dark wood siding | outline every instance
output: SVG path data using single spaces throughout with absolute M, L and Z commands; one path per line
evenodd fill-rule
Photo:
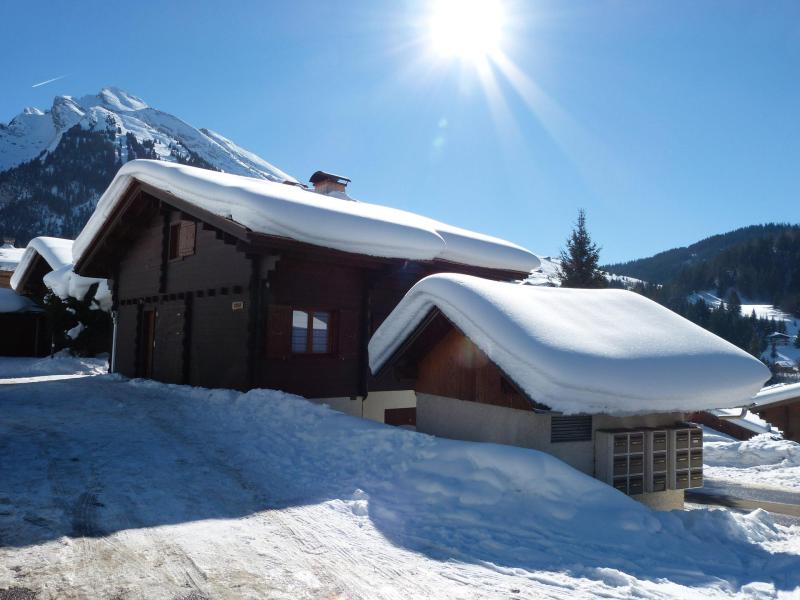
M 48 325 L 44 313 L 1 313 L 0 318 L 0 356 L 42 356 L 47 354 L 49 350 Z
M 120 307 L 118 311 L 117 338 L 117 355 L 115 360 L 117 372 L 129 377 L 135 376 L 136 368 L 136 349 L 138 325 L 138 307 L 135 305 L 126 305 Z
M 359 341 L 362 332 L 360 320 L 363 288 L 367 271 L 356 267 L 283 255 L 269 274 L 269 287 L 267 307 L 267 353 L 260 361 L 259 384 L 264 387 L 279 389 L 313 398 L 326 397 L 346 397 L 359 395 L 360 371 Z M 332 344 L 333 352 L 323 355 L 292 355 L 290 349 L 290 320 L 292 308 L 298 309 L 309 308 L 331 311 L 335 320 L 334 333 L 337 337 Z M 269 331 L 270 326 L 279 328 L 278 336 Z
M 243 389 L 248 388 L 248 350 L 247 346 L 248 332 L 248 299 L 242 294 L 217 295 L 210 297 L 194 298 L 192 312 L 192 334 L 190 380 L 192 385 L 207 387 L 221 387 Z M 244 302 L 244 307 L 239 310 L 233 310 L 233 302 Z
M 453 328 L 420 360 L 418 367 L 418 376 L 415 389 L 420 392 L 464 400 L 509 407 L 524 410 L 532 410 L 532 405 L 524 396 L 517 391 L 500 370 L 484 353 L 460 332 Z
M 800 443 L 800 398 L 798 400 L 785 404 L 758 410 L 758 415 L 774 426 L 781 430 L 786 438 Z
M 152 375 L 154 379 L 169 383 L 183 383 L 183 341 L 185 321 L 184 316 L 185 305 L 183 300 L 175 300 L 159 304 L 156 311 L 155 334 L 155 340 Z

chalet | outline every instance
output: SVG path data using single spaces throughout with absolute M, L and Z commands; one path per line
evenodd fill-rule
M 775 346 L 785 346 L 789 345 L 792 340 L 791 336 L 785 333 L 779 332 L 773 332 L 767 336 L 767 340 L 770 345 Z
M 0 248 L 0 288 L 11 288 L 10 279 L 15 269 L 22 257 L 24 249 L 14 247 L 14 239 L 5 237 Z
M 702 486 L 702 430 L 684 420 L 691 411 L 745 405 L 771 374 L 761 362 L 725 341 L 638 294 L 623 290 L 583 290 L 528 286 L 454 274 L 436 274 L 423 279 L 411 289 L 373 335 L 369 345 L 370 368 L 377 377 L 391 375 L 416 393 L 416 429 L 438 436 L 527 447 L 551 453 L 581 471 L 593 475 L 656 508 L 682 507 L 685 488 Z
M 210 387 L 279 389 L 323 401 L 347 413 L 395 423 L 404 419 L 403 409 L 414 406 L 415 395 L 390 373 L 382 377 L 371 376 L 367 361 L 367 340 L 410 288 L 424 276 L 445 271 L 470 274 L 496 280 L 520 280 L 540 262 L 531 252 L 506 241 L 454 227 L 405 211 L 354 200 L 346 195 L 347 178 L 320 172 L 314 174 L 313 191 L 295 184 L 266 181 L 157 161 L 135 160 L 123 166 L 99 201 L 96 210 L 73 245 L 74 272 L 81 276 L 110 279 L 116 323 L 113 369 L 125 375 Z
M 88 292 L 95 286 L 93 298 L 97 301 L 98 308 L 109 310 L 112 302 L 110 290 L 105 280 L 97 278 L 87 278 L 76 275 L 73 270 L 72 259 L 73 240 L 50 237 L 38 237 L 31 240 L 24 250 L 20 260 L 10 280 L 11 287 L 17 292 L 40 302 L 49 290 L 61 299 L 74 298 L 82 301 Z
M 783 432 L 785 438 L 800 442 L 800 383 L 793 384 L 783 384 L 766 387 L 755 396 L 750 410 Z

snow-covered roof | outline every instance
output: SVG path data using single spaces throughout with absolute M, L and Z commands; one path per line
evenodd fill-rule
M 11 289 L 5 288 L 0 288 L 0 313 L 12 313 L 39 312 L 41 309 L 32 301 L 28 298 L 20 295 Z
M 25 249 L 15 247 L 10 243 L 3 243 L 0 247 L 0 271 L 14 271 L 21 259 Z
M 51 237 L 36 237 L 30 241 L 25 249 L 21 259 L 10 280 L 10 285 L 14 290 L 18 290 L 19 285 L 27 278 L 29 270 L 34 267 L 36 257 L 41 256 L 53 271 L 71 263 L 73 240 Z
M 388 360 L 434 307 L 438 309 L 494 362 L 533 400 L 565 413 L 639 414 L 745 406 L 770 376 L 769 370 L 759 361 L 733 345 L 639 294 L 619 289 L 591 290 L 539 287 L 491 281 L 466 275 L 440 274 L 424 278 L 411 289 L 375 333 L 369 344 L 370 365 L 374 373 Z
M 763 388 L 753 399 L 752 405 L 756 407 L 762 407 L 789 400 L 800 399 L 800 383 L 794 384 L 779 384 Z
M 73 256 L 76 265 L 110 215 L 128 187 L 135 180 L 154 186 L 216 215 L 232 220 L 255 232 L 282 237 L 347 252 L 379 257 L 419 260 L 441 260 L 482 267 L 527 272 L 539 265 L 538 259 L 529 251 L 507 241 L 455 227 L 406 211 L 364 202 L 348 202 L 290 185 L 158 161 L 134 160 L 123 166 L 99 201 L 96 210 L 74 243 Z
M 83 301 L 91 286 L 98 283 L 98 288 L 94 297 L 100 309 L 106 311 L 111 309 L 113 302 L 112 292 L 106 279 L 93 278 L 77 275 L 73 270 L 73 265 L 69 264 L 48 273 L 44 276 L 44 285 L 61 299 L 74 298 Z

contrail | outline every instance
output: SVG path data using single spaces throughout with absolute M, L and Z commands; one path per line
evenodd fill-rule
M 65 74 L 48 80 L 37 83 L 31 86 L 32 88 L 36 88 L 62 79 L 68 76 Z

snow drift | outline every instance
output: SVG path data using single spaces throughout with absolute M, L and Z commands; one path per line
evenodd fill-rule
M 620 415 L 722 408 L 745 405 L 771 375 L 766 367 L 747 353 L 643 296 L 624 290 L 589 290 L 541 287 L 498 282 L 463 275 L 443 274 L 428 276 L 413 287 L 374 334 L 369 344 L 370 366 L 375 373 L 435 306 L 533 399 L 564 413 L 603 413 Z

